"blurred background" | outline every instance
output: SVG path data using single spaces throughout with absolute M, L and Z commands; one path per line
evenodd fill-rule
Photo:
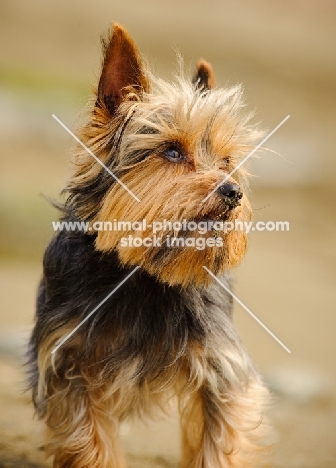
M 275 464 L 276 468 L 336 468 L 336 386 L 335 242 L 336 234 L 335 201 L 336 159 L 335 155 L 336 3 L 332 0 L 211 0 L 113 1 L 63 0 L 31 1 L 2 0 L 0 4 L 0 130 L 1 142 L 0 165 L 0 279 L 1 301 L 0 330 L 0 467 L 46 467 L 39 441 L 39 425 L 33 418 L 29 395 L 24 394 L 23 352 L 34 314 L 34 303 L 43 252 L 52 235 L 51 221 L 58 215 L 40 194 L 56 197 L 65 184 L 70 168 L 68 155 L 74 141 L 50 115 L 55 114 L 70 128 L 75 129 L 82 111 L 98 79 L 100 63 L 100 37 L 115 20 L 127 28 L 156 73 L 169 79 L 176 68 L 175 48 L 181 52 L 190 71 L 201 56 L 212 63 L 220 87 L 243 82 L 248 109 L 256 110 L 256 119 L 269 132 L 289 113 L 291 118 L 264 144 L 269 150 L 250 163 L 252 198 L 255 221 L 290 221 L 290 232 L 256 232 L 251 234 L 248 254 L 236 273 L 235 293 L 293 352 L 288 355 L 240 306 L 236 306 L 235 319 L 245 345 L 277 398 L 272 417 L 277 433 Z M 123 428 L 123 440 L 132 467 L 175 467 L 179 452 L 177 423 L 175 417 L 147 431 L 138 423 Z

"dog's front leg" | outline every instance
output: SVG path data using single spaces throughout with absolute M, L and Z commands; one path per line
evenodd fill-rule
M 46 451 L 48 455 L 54 455 L 53 468 L 125 468 L 125 463 L 118 444 L 118 423 L 109 416 L 109 408 L 95 400 L 95 395 L 82 387 L 78 381 L 74 381 L 64 391 L 55 388 L 55 393 L 49 397 L 47 404 L 47 411 L 45 418 L 47 428 Z
M 229 386 L 222 377 L 211 375 L 210 379 L 205 382 L 202 387 L 181 401 L 182 453 L 181 468 L 265 468 L 270 466 L 267 462 L 265 455 L 268 451 L 268 430 L 263 420 L 263 407 L 269 394 L 262 383 L 256 378 L 251 378 L 245 386 L 235 388 Z
M 118 435 L 119 421 L 114 412 L 113 397 L 108 391 L 104 384 L 98 385 L 95 380 L 94 375 L 89 375 L 90 366 L 81 366 L 81 361 L 71 356 L 72 348 L 66 344 L 57 352 L 54 364 L 50 350 L 50 343 L 54 343 L 56 338 L 55 333 L 50 339 L 45 341 L 39 348 L 39 367 L 38 378 L 33 389 L 35 405 L 40 418 L 44 420 L 46 428 L 46 437 L 44 443 L 46 454 L 54 457 L 53 468 L 126 468 L 118 443 Z

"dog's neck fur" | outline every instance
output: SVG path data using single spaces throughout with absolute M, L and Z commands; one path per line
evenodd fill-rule
M 136 356 L 141 357 L 141 368 L 137 369 L 138 377 L 142 380 L 154 378 L 153 369 L 153 358 L 156 362 L 157 373 L 170 367 L 192 346 L 202 347 L 207 346 L 208 335 L 213 342 L 213 335 L 226 336 L 227 344 L 238 339 L 233 327 L 230 315 L 232 300 L 222 289 L 213 285 L 207 288 L 191 286 L 184 288 L 163 284 L 147 273 L 140 270 L 133 275 L 95 314 L 92 320 L 82 325 L 83 346 L 82 350 L 77 349 L 77 356 L 90 356 L 95 366 L 105 368 L 104 380 L 117 370 L 111 364 L 117 366 Z M 102 254 L 95 249 L 93 237 L 79 232 L 73 233 L 60 232 L 54 239 L 47 250 L 46 255 L 53 258 L 53 263 L 45 263 L 45 271 L 46 277 L 44 287 L 47 303 L 45 307 L 54 311 L 54 325 L 59 326 L 66 321 L 81 320 L 126 277 L 130 270 L 121 266 L 116 253 Z M 100 361 L 97 357 L 97 346 L 99 342 L 111 343 L 112 349 L 106 349 Z M 63 352 L 67 352 L 67 343 L 63 347 Z M 71 251 L 71 257 L 66 255 L 66 250 Z M 221 278 L 228 285 L 228 278 Z M 134 308 L 134 297 L 138 299 Z M 59 307 L 58 303 L 63 303 L 64 307 Z M 157 352 L 153 354 L 153 345 Z M 69 310 L 68 303 L 72 304 Z M 209 306 L 212 311 L 209 315 Z

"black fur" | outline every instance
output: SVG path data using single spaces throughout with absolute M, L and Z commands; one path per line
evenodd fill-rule
M 139 270 L 131 276 L 59 350 L 66 356 L 58 372 L 59 378 L 75 363 L 85 360 L 97 366 L 97 374 L 105 381 L 111 377 L 123 366 L 135 359 L 140 359 L 134 377 L 134 385 L 142 385 L 145 380 L 153 380 L 187 355 L 190 342 L 206 346 L 208 336 L 215 331 L 223 334 L 223 345 L 226 340 L 236 342 L 237 338 L 230 318 L 232 306 L 231 297 L 221 288 L 214 285 L 207 289 L 198 289 L 191 287 L 183 289 L 160 283 L 145 272 Z M 35 392 L 38 379 L 37 354 L 40 344 L 59 327 L 74 319 L 80 322 L 130 273 L 131 269 L 122 268 L 115 253 L 104 254 L 97 251 L 94 246 L 94 236 L 79 231 L 75 232 L 62 231 L 55 236 L 46 250 L 44 258 L 44 275 L 39 288 L 36 325 L 31 338 L 30 352 L 31 386 Z M 104 344 L 103 357 L 95 358 L 98 344 Z M 72 343 L 78 333 L 82 337 L 81 346 L 74 347 Z M 221 279 L 228 285 L 228 278 Z

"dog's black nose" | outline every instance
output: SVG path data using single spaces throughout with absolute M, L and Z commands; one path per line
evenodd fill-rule
M 219 192 L 221 196 L 229 200 L 239 200 L 242 198 L 243 194 L 241 190 L 239 185 L 234 183 L 228 182 L 226 182 L 218 188 Z

